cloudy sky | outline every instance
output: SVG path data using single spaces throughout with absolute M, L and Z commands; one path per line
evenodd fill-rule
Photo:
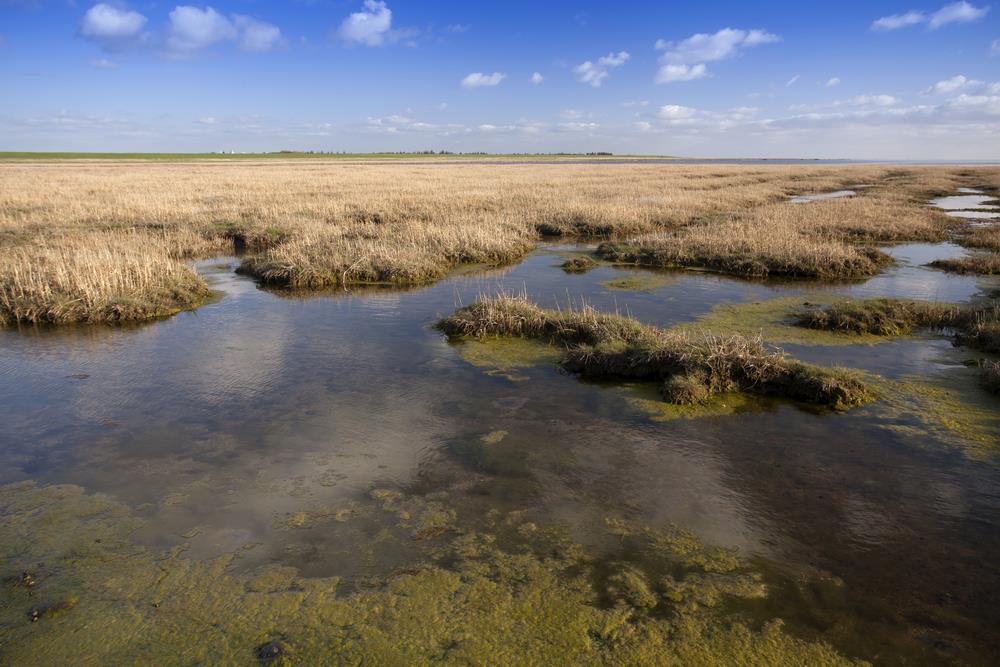
M 305 149 L 354 151 L 433 150 L 510 152 L 589 151 L 707 156 L 838 157 L 880 159 L 1000 159 L 1000 10 L 981 2 L 878 1 L 862 3 L 750 2 L 483 2 L 388 0 L 245 0 L 183 5 L 160 1 L 0 0 L 0 150 L 196 151 Z

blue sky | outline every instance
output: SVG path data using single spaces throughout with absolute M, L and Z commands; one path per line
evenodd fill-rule
M 753 3 L 467 2 L 408 2 L 401 0 L 249 0 L 186 5 L 160 1 L 0 0 L 0 150 L 239 151 L 294 149 L 337 150 L 572 151 L 719 156 L 832 157 L 903 159 L 1000 159 L 1000 9 L 978 2 Z

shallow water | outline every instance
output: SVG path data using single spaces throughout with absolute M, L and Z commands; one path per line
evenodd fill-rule
M 815 201 L 821 201 L 855 196 L 857 194 L 855 190 L 841 190 L 830 192 L 813 194 L 799 195 L 793 196 L 789 198 L 789 202 L 797 204 L 807 203 Z
M 620 516 L 654 526 L 683 525 L 708 541 L 796 572 L 822 572 L 845 582 L 837 599 L 776 593 L 770 602 L 795 633 L 836 639 L 847 653 L 873 659 L 885 634 L 912 644 L 912 659 L 928 663 L 961 659 L 985 665 L 1000 647 L 1000 573 L 992 566 L 1000 546 L 1000 471 L 988 441 L 1000 442 L 1000 401 L 979 390 L 965 360 L 976 355 L 939 338 L 920 337 L 875 345 L 784 346 L 802 360 L 862 368 L 900 383 L 886 401 L 844 414 L 829 414 L 771 400 L 732 415 L 658 421 L 621 386 L 581 382 L 546 363 L 491 368 L 471 363 L 466 344 L 450 344 L 430 327 L 437 318 L 498 289 L 521 291 L 545 307 L 585 303 L 663 326 L 692 322 L 719 305 L 812 295 L 893 296 L 963 301 L 981 296 L 994 282 L 926 269 L 925 262 L 962 253 L 958 246 L 914 244 L 891 249 L 899 264 L 861 283 L 821 286 L 809 282 L 753 283 L 702 272 L 650 272 L 605 266 L 572 276 L 557 268 L 566 254 L 588 251 L 592 246 L 545 245 L 514 267 L 464 273 L 423 289 L 336 291 L 314 296 L 266 291 L 233 272 L 232 257 L 200 262 L 197 267 L 224 296 L 198 310 L 144 326 L 0 330 L 0 482 L 72 483 L 126 502 L 146 521 L 133 538 L 156 549 L 181 545 L 196 560 L 237 552 L 236 571 L 272 563 L 293 566 L 304 576 L 342 576 L 349 590 L 424 557 L 424 541 L 390 542 L 383 538 L 388 527 L 367 512 L 373 489 L 392 489 L 430 500 L 445 492 L 459 525 L 475 525 L 491 512 L 531 509 L 539 523 L 568 526 L 575 538 L 600 550 L 603 517 Z M 921 402 L 931 386 L 981 411 L 936 415 Z M 636 292 L 609 287 L 609 280 L 659 278 Z M 854 626 L 850 638 L 831 627 Z
M 996 205 L 997 197 L 984 195 L 981 191 L 969 188 L 959 188 L 960 195 L 942 197 L 931 200 L 931 204 L 946 211 L 949 216 L 972 220 L 983 220 L 1000 219 L 1000 206 Z

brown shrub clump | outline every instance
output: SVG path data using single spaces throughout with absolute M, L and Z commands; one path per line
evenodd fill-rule
M 565 369 L 592 378 L 626 378 L 661 382 L 664 400 L 676 403 L 702 403 L 717 394 L 734 391 L 745 391 L 788 398 L 843 409 L 866 403 L 874 398 L 873 393 L 857 375 L 841 369 L 826 369 L 789 360 L 781 352 L 768 350 L 760 339 L 741 336 L 720 337 L 708 332 L 697 333 L 662 330 L 623 316 L 600 313 L 589 308 L 556 311 L 544 310 L 521 298 L 501 296 L 481 300 L 440 321 L 437 326 L 449 336 L 516 336 L 541 339 L 568 346 L 562 364 Z

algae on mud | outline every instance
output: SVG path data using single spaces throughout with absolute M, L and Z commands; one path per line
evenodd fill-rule
M 481 531 L 460 534 L 434 558 L 389 578 L 379 588 L 340 596 L 337 578 L 301 579 L 292 568 L 267 568 L 252 576 L 231 573 L 232 555 L 205 562 L 185 559 L 181 549 L 158 553 L 133 545 L 129 536 L 139 523 L 126 507 L 73 486 L 39 487 L 24 483 L 0 487 L 0 545 L 5 579 L 29 571 L 38 582 L 30 588 L 16 585 L 0 603 L 0 658 L 11 664 L 56 665 L 87 663 L 102 664 L 253 663 L 264 654 L 304 664 L 420 664 L 441 663 L 690 665 L 771 664 L 856 665 L 824 643 L 803 641 L 786 634 L 776 618 L 758 630 L 726 612 L 726 599 L 759 598 L 767 593 L 759 578 L 730 551 L 706 548 L 693 535 L 679 530 L 655 531 L 612 519 L 607 528 L 626 548 L 646 554 L 642 566 L 595 560 L 558 530 L 541 528 L 517 514 L 491 516 Z M 61 614 L 31 622 L 28 612 L 41 600 L 56 605 L 75 599 Z

